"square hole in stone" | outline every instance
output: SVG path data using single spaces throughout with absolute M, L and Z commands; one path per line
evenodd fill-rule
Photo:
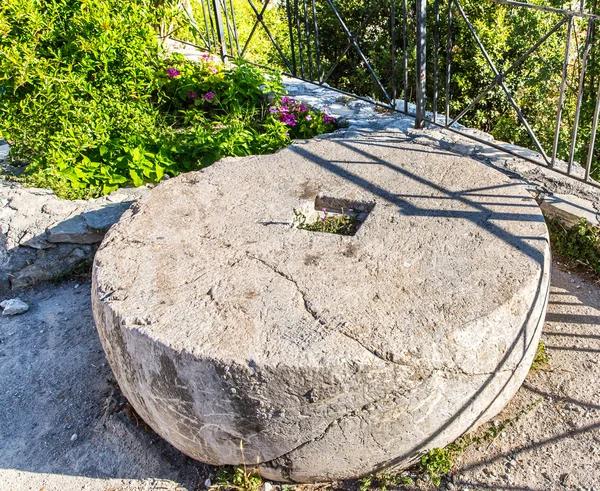
M 353 236 L 364 222 L 374 207 L 376 203 L 363 202 L 349 199 L 320 196 L 315 197 L 314 206 L 311 202 L 299 209 L 294 209 L 294 225 L 298 228 L 309 231 L 331 233 L 342 235 Z

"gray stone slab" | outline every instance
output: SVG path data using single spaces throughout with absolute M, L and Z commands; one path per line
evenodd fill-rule
M 132 201 L 127 201 L 125 202 L 103 206 L 103 207 L 85 212 L 81 215 L 88 227 L 96 231 L 106 232 L 112 225 L 116 223 L 124 212 L 126 210 L 131 206 Z
M 94 316 L 106 354 L 120 386 L 135 409 L 154 430 L 186 454 L 212 464 L 258 463 L 261 474 L 270 479 L 307 482 L 356 477 L 390 465 L 406 467 L 431 447 L 442 447 L 499 412 L 522 383 L 535 353 L 544 317 L 549 283 L 549 243 L 543 216 L 525 185 L 477 161 L 383 134 L 352 139 L 339 136 L 315 140 L 270 155 L 224 160 L 204 170 L 183 175 L 159 185 L 124 214 L 119 223 L 109 231 L 95 258 L 92 297 Z M 314 214 L 328 200 L 373 209 L 354 237 L 312 232 L 294 227 L 294 209 Z
M 104 232 L 95 231 L 89 227 L 81 214 L 79 214 L 63 221 L 47 229 L 47 241 L 53 243 L 93 244 L 101 242 L 104 236 Z
M 551 194 L 553 195 L 544 196 L 541 205 L 542 210 L 550 216 L 561 218 L 567 226 L 572 226 L 577 224 L 581 218 L 585 218 L 591 225 L 600 226 L 599 213 L 595 207 L 593 201 L 578 197 L 573 195 L 559 194 Z

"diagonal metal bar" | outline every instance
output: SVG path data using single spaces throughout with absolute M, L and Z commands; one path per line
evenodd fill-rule
M 185 2 L 182 2 L 181 5 L 191 25 L 194 30 L 200 37 L 208 50 L 212 49 L 210 45 L 204 36 L 200 30 L 196 21 Z
M 550 167 L 554 166 L 556 159 L 558 147 L 560 130 L 562 115 L 566 82 L 568 74 L 568 70 L 570 53 L 570 49 L 574 18 L 570 16 L 567 32 L 567 37 L 565 45 L 564 58 L 558 105 L 557 110 L 556 123 Z
M 579 124 L 583 95 L 586 68 L 591 46 L 592 20 L 590 19 L 587 26 L 587 32 L 584 51 L 582 59 L 582 64 L 581 68 L 575 116 L 573 126 L 572 138 L 571 142 L 567 172 L 570 174 L 572 169 L 572 165 L 574 160 L 575 148 L 577 139 Z
M 596 20 L 600 20 L 600 16 L 583 12 L 583 7 L 577 10 L 562 9 L 529 3 L 522 2 L 510 0 L 490 0 L 495 3 L 505 4 L 505 5 L 532 9 L 563 15 L 571 16 Z
M 304 27 L 306 39 L 306 45 L 308 62 L 309 74 L 309 79 L 314 79 L 313 70 L 312 50 L 311 45 L 311 33 L 309 27 L 308 11 L 307 4 L 307 0 L 303 0 L 304 18 Z
M 221 8 L 225 15 L 225 25 L 227 28 L 227 36 L 229 40 L 230 51 L 233 55 L 235 51 L 233 32 L 233 28 L 230 21 L 229 10 L 227 4 L 227 0 L 219 0 Z
M 297 76 L 297 66 L 296 61 L 295 46 L 293 34 L 292 21 L 292 17 L 290 5 L 290 0 L 285 0 L 286 11 L 288 23 L 288 31 L 290 43 L 291 55 L 292 59 L 293 71 L 292 69 L 293 76 Z
M 567 20 L 567 17 L 564 17 L 518 59 L 504 72 L 498 75 L 503 79 L 504 79 L 517 68 L 534 52 L 553 34 L 563 26 Z M 451 125 L 459 121 L 466 113 L 486 96 L 492 89 L 498 85 L 499 77 L 497 76 L 493 83 L 483 92 L 472 101 L 450 124 Z
M 232 17 L 233 28 L 235 41 L 236 42 L 237 56 L 240 56 L 240 49 L 238 33 L 237 28 L 237 23 L 234 6 L 233 4 L 233 0 L 229 0 L 230 4 L 230 8 Z
M 300 23 L 299 0 L 294 0 L 294 12 L 296 23 L 296 28 L 298 45 L 301 76 L 305 77 L 304 59 L 302 37 L 302 33 Z
M 463 9 L 458 0 L 453 0 L 460 14 L 483 54 L 496 77 L 496 81 L 498 84 L 504 91 L 510 103 L 517 114 L 523 125 L 534 142 L 547 164 L 549 164 L 549 159 L 519 107 L 514 100 L 511 93 L 506 86 L 503 79 L 503 75 L 500 74 L 489 56 L 470 21 L 468 19 Z
M 370 20 L 372 16 L 380 5 L 382 0 L 377 0 L 371 11 L 367 15 L 354 34 L 357 40 L 361 37 L 362 31 L 366 26 Z M 327 74 L 323 79 L 323 84 L 329 79 L 333 72 L 337 67 L 346 54 L 352 47 L 352 43 L 348 42 L 340 55 L 336 60 L 330 69 Z
M 338 20 L 347 37 L 348 37 L 354 46 L 357 52 L 365 64 L 371 76 L 374 80 L 384 95 L 388 102 L 388 103 L 392 103 L 391 99 L 382 84 L 380 80 L 375 73 L 370 63 L 362 51 L 356 40 L 350 31 L 342 18 L 337 10 L 333 4 L 332 0 L 326 0 L 329 5 L 332 9 L 334 14 Z
M 243 57 L 254 35 L 256 30 L 258 27 L 260 22 L 261 21 L 257 20 L 263 16 L 270 1 L 271 0 L 266 0 L 266 1 L 261 10 L 260 14 L 257 15 L 257 19 L 254 24 L 252 28 L 244 46 L 240 55 L 242 57 Z
M 254 5 L 252 0 L 248 0 L 248 2 L 257 17 L 258 20 L 263 27 L 265 31 L 271 42 L 276 49 L 290 72 L 292 68 L 287 58 L 276 41 L 275 40 L 263 19 L 263 14 L 266 7 L 269 3 L 269 0 L 266 0 L 262 10 L 260 14 Z
M 210 8 L 206 5 L 204 0 L 201 0 L 204 22 L 206 29 L 207 34 L 207 38 L 209 42 L 209 51 L 213 51 L 213 44 L 216 45 L 211 15 L 210 14 Z M 210 37 L 212 32 L 212 38 Z
M 594 150 L 598 123 L 600 107 L 600 85 L 599 83 L 597 94 L 596 103 L 594 111 L 593 120 L 587 159 L 585 171 L 585 180 L 588 181 L 589 180 Z
M 317 21 L 316 0 L 312 0 L 312 14 L 313 24 L 315 39 L 316 61 L 317 67 L 317 71 L 318 79 L 319 83 L 322 83 L 322 77 L 321 56 L 319 34 L 319 30 Z

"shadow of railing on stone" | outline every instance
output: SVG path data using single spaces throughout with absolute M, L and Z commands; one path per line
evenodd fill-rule
M 465 412 L 472 409 L 474 403 L 494 380 L 518 347 L 522 345 L 521 361 L 530 350 L 535 348 L 531 345 L 536 336 L 528 332 L 528 326 L 533 323 L 535 331 L 542 331 L 545 309 L 539 319 L 532 319 L 536 305 L 541 299 L 546 303 L 549 293 L 549 283 L 544 286 L 544 278 L 548 273 L 546 259 L 543 252 L 529 244 L 526 240 L 542 240 L 548 243 L 548 238 L 515 236 L 488 220 L 493 216 L 495 220 L 514 220 L 535 222 L 539 223 L 544 221 L 540 212 L 528 214 L 522 213 L 499 213 L 469 198 L 479 189 L 470 189 L 467 193 L 451 191 L 406 169 L 384 159 L 373 155 L 357 146 L 362 145 L 366 147 L 372 144 L 369 140 L 354 140 L 334 139 L 335 143 L 364 157 L 372 165 L 384 166 L 401 174 L 407 179 L 414 181 L 441 195 L 441 199 L 453 199 L 475 210 L 474 211 L 422 208 L 409 201 L 409 196 L 394 193 L 358 175 L 343 167 L 348 161 L 327 160 L 302 146 L 291 146 L 290 149 L 302 157 L 388 202 L 397 206 L 401 214 L 411 216 L 442 217 L 446 218 L 468 220 L 510 245 L 516 253 L 525 254 L 539 264 L 540 272 L 534 297 L 521 328 L 513 343 L 509 346 L 494 370 L 485 380 L 471 398 L 429 436 L 408 451 L 378 466 L 377 470 L 382 470 L 408 460 L 413 460 L 429 449 L 437 434 L 449 428 Z M 467 432 L 474 427 L 511 383 L 515 375 L 514 370 L 488 404 L 482 409 L 477 411 L 478 415 L 472 418 L 474 422 Z M 439 198 L 429 195 L 415 198 L 437 199 Z M 530 208 L 539 209 L 534 201 Z M 515 182 L 514 186 L 523 186 L 522 182 Z M 394 148 L 397 152 L 400 145 L 396 144 Z M 412 145 L 410 151 L 416 151 Z M 498 199 L 505 199 L 500 194 Z

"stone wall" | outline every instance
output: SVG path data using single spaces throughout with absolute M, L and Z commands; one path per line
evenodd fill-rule
M 91 260 L 106 231 L 116 222 L 133 201 L 143 195 L 149 189 L 145 187 L 119 190 L 99 199 L 86 201 L 82 200 L 69 201 L 60 199 L 49 189 L 25 188 L 15 183 L 0 181 L 0 292 L 5 292 L 10 289 L 18 289 L 67 274 Z

